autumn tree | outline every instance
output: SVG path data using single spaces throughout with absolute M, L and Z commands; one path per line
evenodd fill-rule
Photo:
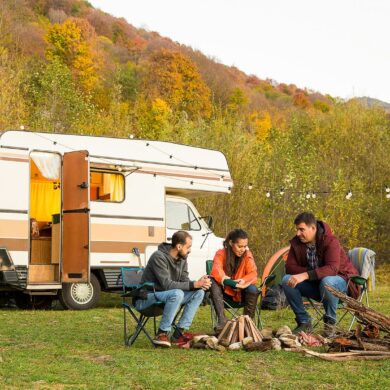
M 147 97 L 152 101 L 157 98 L 160 98 L 166 102 L 173 111 L 178 112 L 185 111 L 190 118 L 195 118 L 198 116 L 209 118 L 211 114 L 211 91 L 201 77 L 195 65 L 183 54 L 162 49 L 153 53 L 145 65 L 145 70 L 143 76 L 143 89 Z
M 68 66 L 75 78 L 86 91 L 91 91 L 97 83 L 96 64 L 97 60 L 93 53 L 91 43 L 93 36 L 93 29 L 86 20 L 78 21 L 75 19 L 68 19 L 62 24 L 54 24 L 49 30 L 46 36 L 46 39 L 49 45 L 46 52 L 47 58 L 52 61 L 57 60 Z

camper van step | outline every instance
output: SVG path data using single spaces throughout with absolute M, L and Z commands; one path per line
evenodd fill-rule
M 46 290 L 50 288 L 50 290 L 59 289 L 63 288 L 62 287 L 62 285 L 57 283 L 53 284 L 47 283 L 44 284 L 40 283 L 32 284 L 31 283 L 26 286 L 27 291 L 28 290 Z
M 33 291 L 29 291 L 29 295 L 40 296 L 44 296 L 51 295 L 56 296 L 58 292 L 57 288 L 56 290 L 47 290 Z

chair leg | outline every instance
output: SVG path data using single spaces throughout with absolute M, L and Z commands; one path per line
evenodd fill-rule
M 126 317 L 126 308 L 125 306 L 123 307 L 124 311 L 124 344 L 127 345 L 126 342 L 127 344 L 127 332 Z
M 145 328 L 146 325 L 149 319 L 149 317 L 145 317 L 141 315 L 140 319 L 135 331 L 129 338 L 128 343 L 127 345 L 130 346 L 133 344 L 139 335 L 142 330 L 146 336 L 154 347 L 156 347 L 153 342 L 153 340 L 148 333 Z
M 126 337 L 125 341 L 125 345 L 130 346 L 133 344 L 139 335 L 141 331 L 142 331 L 149 340 L 153 346 L 154 348 L 155 346 L 153 340 L 148 333 L 145 328 L 148 321 L 150 317 L 147 317 L 141 314 L 139 318 L 133 312 L 128 306 L 127 309 L 133 318 L 137 325 L 135 330 L 133 334 Z

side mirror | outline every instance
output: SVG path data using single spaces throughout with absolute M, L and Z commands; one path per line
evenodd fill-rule
M 211 216 L 203 216 L 199 218 L 205 220 L 207 225 L 208 225 L 209 229 L 212 230 L 213 222 L 213 217 Z

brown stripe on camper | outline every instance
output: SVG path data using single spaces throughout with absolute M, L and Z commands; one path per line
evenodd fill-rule
M 29 162 L 29 161 L 28 157 L 23 156 L 19 154 L 4 153 L 0 153 L 0 160 L 8 161 L 25 162 Z
M 7 250 L 12 251 L 28 251 L 29 249 L 29 243 L 28 239 L 16 239 L 4 238 L 0 238 L 0 247 L 5 247 Z
M 134 248 L 138 248 L 141 253 L 144 253 L 146 246 L 151 245 L 155 245 L 160 244 L 161 241 L 157 242 L 120 242 L 98 241 L 92 241 L 91 244 L 91 252 L 104 253 L 131 253 Z
M 17 239 L 23 238 L 24 239 L 28 239 L 29 230 L 28 229 L 28 221 L 16 220 L 0 220 L 0 237 L 6 238 L 5 237 Z
M 124 242 L 129 240 L 146 241 L 161 242 L 165 240 L 165 227 L 147 226 L 138 226 L 110 224 L 99 224 L 93 223 L 91 226 L 91 241 L 120 241 Z

